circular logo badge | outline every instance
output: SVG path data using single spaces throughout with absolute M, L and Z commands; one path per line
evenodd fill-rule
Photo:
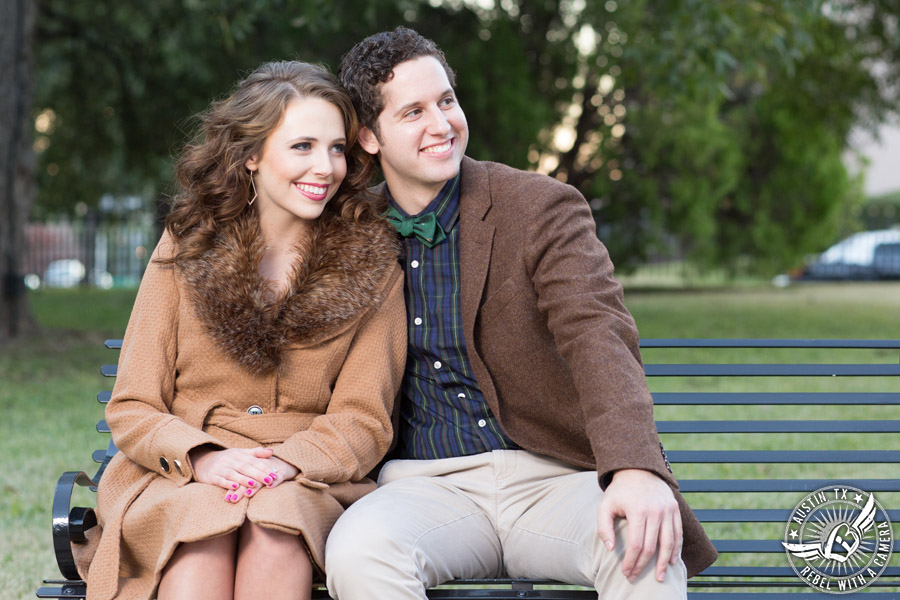
M 811 587 L 826 593 L 843 594 L 861 590 L 877 579 L 888 565 L 892 553 L 893 541 L 892 527 L 888 516 L 873 494 L 852 487 L 834 486 L 819 489 L 807 495 L 793 510 L 786 526 L 784 545 L 791 566 L 798 576 Z

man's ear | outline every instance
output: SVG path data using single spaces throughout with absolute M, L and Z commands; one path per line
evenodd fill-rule
M 360 128 L 358 138 L 361 147 L 368 153 L 372 155 L 377 155 L 380 149 L 380 145 L 376 135 L 371 129 L 363 125 Z

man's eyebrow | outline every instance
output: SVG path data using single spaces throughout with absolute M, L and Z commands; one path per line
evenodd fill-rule
M 416 100 L 408 103 L 404 105 L 397 109 L 394 113 L 395 116 L 401 114 L 407 110 L 421 104 L 422 100 Z M 441 98 L 451 95 L 455 97 L 455 93 L 452 88 L 448 88 L 438 95 Z

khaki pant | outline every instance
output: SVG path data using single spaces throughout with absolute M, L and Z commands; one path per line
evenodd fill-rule
M 338 521 L 328 539 L 326 549 L 327 586 L 336 600 L 369 600 L 373 598 L 425 600 L 425 589 L 455 579 L 504 577 L 550 579 L 597 588 L 601 599 L 686 599 L 686 571 L 682 561 L 669 566 L 664 583 L 655 581 L 655 555 L 633 585 L 620 573 L 628 525 L 621 518 L 617 523 L 617 543 L 613 552 L 607 550 L 597 536 L 597 508 L 603 494 L 594 471 L 581 471 L 556 460 L 519 450 L 500 450 L 478 455 L 434 460 L 397 460 L 386 463 L 379 478 L 379 488 L 350 507 Z

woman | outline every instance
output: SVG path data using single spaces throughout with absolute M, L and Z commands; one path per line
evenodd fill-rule
M 103 532 L 87 576 L 89 598 L 217 598 L 309 598 L 311 577 L 323 570 L 324 538 L 345 507 L 375 486 L 365 476 L 386 452 L 392 436 L 390 414 L 405 363 L 406 339 L 402 284 L 394 233 L 362 195 L 367 176 L 354 152 L 358 126 L 350 99 L 326 70 L 300 62 L 265 63 L 201 116 L 201 132 L 176 163 L 180 190 L 166 223 L 166 230 L 145 273 L 124 340 L 117 381 L 105 414 L 120 452 L 111 460 L 98 489 L 98 510 Z

